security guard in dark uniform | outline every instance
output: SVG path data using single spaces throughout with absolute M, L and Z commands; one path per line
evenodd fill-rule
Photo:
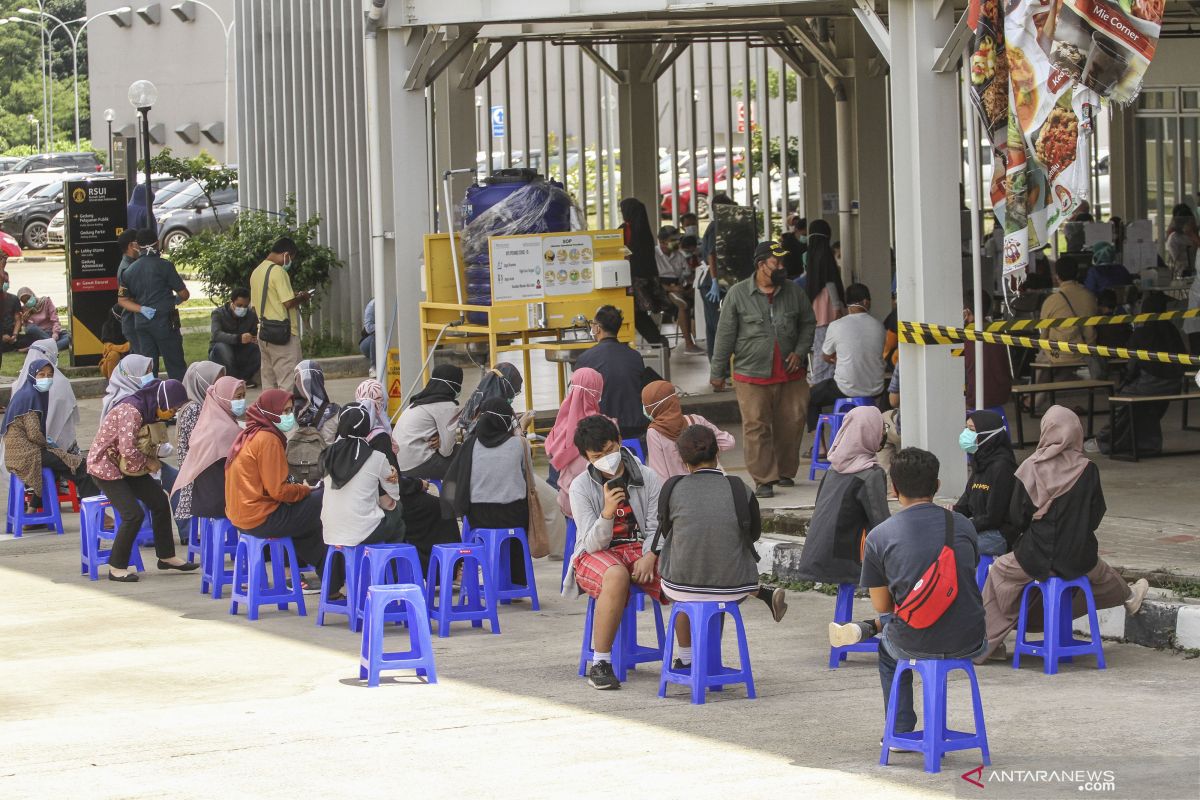
M 188 301 L 190 294 L 172 262 L 161 257 L 157 251 L 157 237 L 150 230 L 139 230 L 137 241 L 142 256 L 129 266 L 119 280 L 118 303 L 124 308 L 138 315 L 135 319 L 136 341 L 139 353 L 154 360 L 154 374 L 158 375 L 158 357 L 162 357 L 168 378 L 181 380 L 186 370 L 182 339 L 176 306 Z

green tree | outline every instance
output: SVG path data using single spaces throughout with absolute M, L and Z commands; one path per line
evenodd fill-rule
M 780 71 L 773 67 L 768 67 L 768 95 L 770 99 L 778 99 L 780 95 Z M 794 102 L 798 97 L 798 91 L 797 74 L 793 71 L 789 70 L 787 74 L 786 89 L 786 102 Z M 758 98 L 757 80 L 751 77 L 750 84 L 750 93 L 753 100 Z M 731 89 L 731 93 L 734 97 L 743 98 L 742 83 L 737 83 Z
M 41 123 L 43 111 L 43 87 L 41 49 L 42 29 L 33 23 L 39 21 L 39 16 L 19 14 L 19 8 L 37 6 L 29 0 L 9 0 L 0 4 L 0 20 L 14 17 L 27 22 L 7 22 L 0 25 L 0 51 L 5 55 L 0 61 L 0 147 L 6 150 L 14 146 L 33 143 L 35 128 L 26 118 L 31 114 Z M 50 135 L 42 140 L 74 139 L 74 77 L 71 40 L 64 30 L 51 20 L 44 20 L 50 33 L 50 65 L 53 77 L 51 88 L 54 104 L 54 117 Z M 80 37 L 78 50 L 80 85 L 80 128 L 82 138 L 90 137 L 90 108 L 87 77 L 87 49 L 86 31 Z M 86 14 L 86 0 L 48 0 L 43 4 L 46 12 L 64 21 L 79 19 Z M 68 26 L 73 31 L 79 30 L 77 24 Z

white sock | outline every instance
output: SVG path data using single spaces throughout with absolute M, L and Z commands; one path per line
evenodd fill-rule
M 602 662 L 612 663 L 611 651 L 603 652 L 596 651 L 594 654 L 593 665 Z
M 692 661 L 692 647 L 677 646 L 676 651 L 676 656 L 685 664 L 690 664 Z

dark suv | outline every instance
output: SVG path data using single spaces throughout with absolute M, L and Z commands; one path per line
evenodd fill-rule
M 93 152 L 76 152 L 74 153 L 60 153 L 40 154 L 27 157 L 18 161 L 8 173 L 22 173 L 48 171 L 98 172 L 104 168 L 99 155 Z

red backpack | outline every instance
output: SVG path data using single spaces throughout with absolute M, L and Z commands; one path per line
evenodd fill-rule
M 896 609 L 895 614 L 913 628 L 922 629 L 930 627 L 942 616 L 955 600 L 958 592 L 957 564 L 953 547 L 954 531 L 953 513 L 946 511 L 946 538 L 945 543 L 934 562 L 930 565 Z

